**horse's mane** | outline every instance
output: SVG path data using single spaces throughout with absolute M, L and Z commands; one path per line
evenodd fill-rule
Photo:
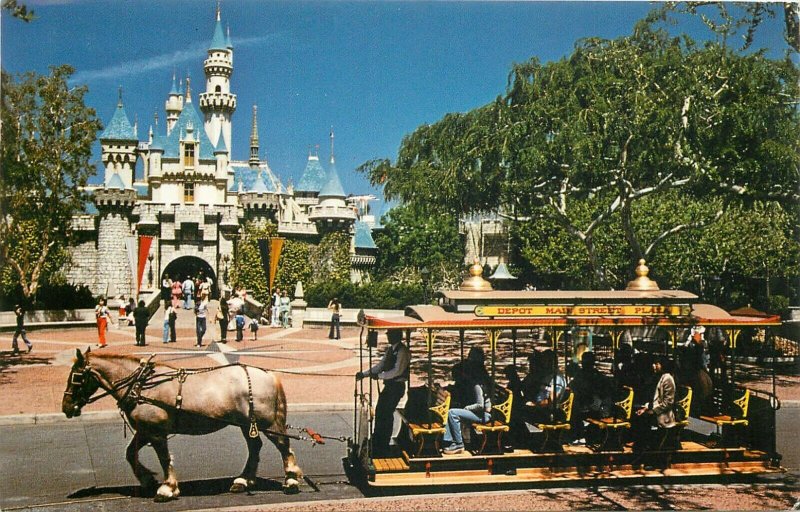
M 110 360 L 118 359 L 139 363 L 145 358 L 129 354 L 117 354 L 105 352 L 90 352 L 90 356 L 94 358 Z M 175 369 L 179 368 L 171 364 L 153 360 L 152 362 L 155 366 Z

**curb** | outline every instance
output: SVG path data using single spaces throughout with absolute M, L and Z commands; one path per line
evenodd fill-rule
M 104 411 L 87 412 L 76 418 L 69 419 L 62 413 L 25 414 L 0 416 L 0 426 L 27 425 L 49 425 L 67 422 L 75 422 L 92 423 L 107 422 L 119 419 L 120 415 L 119 410 L 106 410 Z M 331 412 L 352 411 L 353 407 L 353 403 L 325 403 L 321 404 L 309 403 L 292 405 L 289 407 L 289 411 L 302 413 L 309 412 Z

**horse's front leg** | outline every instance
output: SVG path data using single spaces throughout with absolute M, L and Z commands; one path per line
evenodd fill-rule
M 138 457 L 138 451 L 150 441 L 139 431 L 136 431 L 126 450 L 126 458 L 142 488 L 147 490 L 154 489 L 157 483 L 153 472 L 139 462 Z
M 178 487 L 177 477 L 173 465 L 173 460 L 168 448 L 168 443 L 166 438 L 154 438 L 151 442 L 160 462 L 164 475 L 165 480 L 158 490 L 154 501 L 161 502 L 176 498 L 180 495 L 180 491 Z
M 260 450 L 263 445 L 263 442 L 260 437 L 252 438 L 249 435 L 249 427 L 242 427 L 241 429 L 247 444 L 248 452 L 248 458 L 241 475 L 235 479 L 230 489 L 231 492 L 243 492 L 250 486 L 254 485 L 257 471 L 260 460 Z

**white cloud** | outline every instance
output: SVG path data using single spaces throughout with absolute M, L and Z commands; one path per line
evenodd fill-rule
M 172 69 L 184 63 L 204 58 L 208 47 L 208 42 L 197 42 L 188 48 L 170 53 L 147 58 L 130 61 L 94 70 L 78 71 L 71 80 L 78 83 L 88 83 L 106 80 L 117 80 L 121 78 L 135 76 L 163 69 Z M 240 47 L 254 46 L 277 38 L 279 34 L 269 34 L 271 35 L 243 38 L 232 38 L 234 48 Z

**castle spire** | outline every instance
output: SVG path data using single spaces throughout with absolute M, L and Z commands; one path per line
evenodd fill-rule
M 186 85 L 185 102 L 187 103 L 191 103 L 191 97 L 190 80 L 190 76 L 187 75 L 186 80 Z
M 118 106 L 123 106 L 122 93 L 123 89 L 121 85 L 119 85 L 118 88 Z
M 334 133 L 333 128 L 331 125 L 330 138 L 330 162 L 332 165 L 335 164 L 334 149 Z
M 252 127 L 250 141 L 250 152 L 249 165 L 254 168 L 258 167 L 259 163 L 259 143 L 257 123 L 257 107 L 254 103 L 252 110 Z

